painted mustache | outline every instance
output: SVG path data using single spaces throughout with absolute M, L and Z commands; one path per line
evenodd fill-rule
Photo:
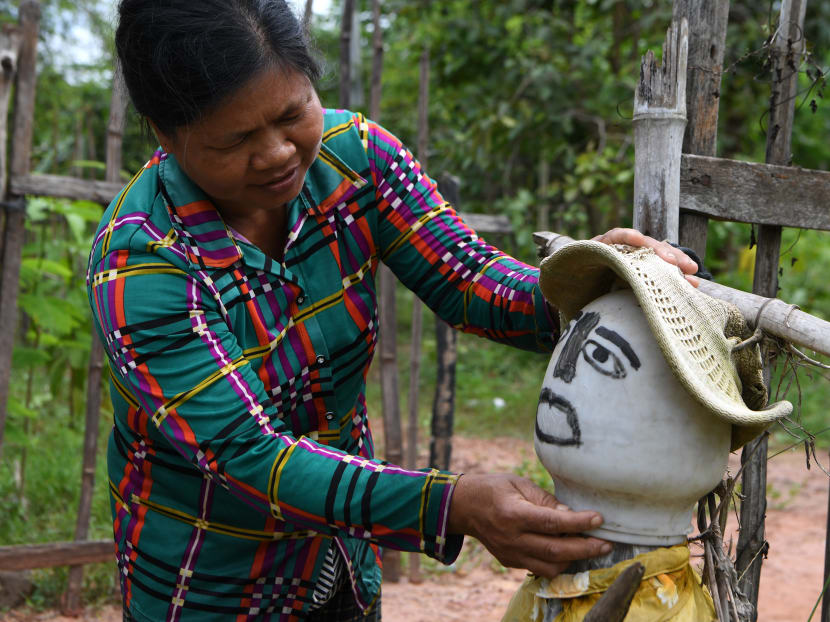
M 539 405 L 545 404 L 563 415 L 567 424 L 570 429 L 572 434 L 569 438 L 565 438 L 546 433 L 541 428 L 539 424 L 539 410 L 537 407 L 537 414 L 535 424 L 535 432 L 536 436 L 541 442 L 561 446 L 573 446 L 577 447 L 581 446 L 581 433 L 576 411 L 572 404 L 564 398 L 552 392 L 549 388 L 545 387 L 541 391 L 539 399 Z

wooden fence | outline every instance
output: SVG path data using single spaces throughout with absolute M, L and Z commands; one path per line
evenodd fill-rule
M 704 257 L 709 218 L 751 223 L 759 228 L 752 295 L 709 283 L 702 283 L 703 292 L 735 302 L 752 325 L 797 344 L 830 356 L 830 324 L 776 300 L 782 226 L 830 231 L 830 217 L 825 198 L 830 188 L 830 173 L 790 167 L 790 150 L 799 71 L 804 43 L 803 30 L 807 0 L 782 0 L 777 28 L 770 42 L 772 73 L 765 164 L 738 162 L 715 157 L 719 95 L 730 1 L 674 0 L 674 22 L 664 46 L 662 64 L 658 64 L 650 51 L 644 59 L 635 99 L 635 166 L 634 227 L 653 237 L 678 241 Z M 710 585 L 720 621 L 756 620 L 761 565 L 769 546 L 765 538 L 767 434 L 746 445 L 742 454 L 742 496 L 736 564 L 739 589 L 754 607 L 750 617 L 741 616 L 721 584 Z M 535 235 L 544 256 L 568 241 L 559 234 L 541 232 Z M 821 621 L 830 622 L 830 599 L 824 597 Z M 772 352 L 766 351 L 766 380 L 768 385 Z M 815 590 L 821 594 L 828 577 Z M 830 537 L 827 546 L 830 561 Z
M 719 92 L 729 8 L 729 1 L 676 0 L 673 7 L 677 26 L 670 33 L 662 66 L 646 56 L 647 75 L 660 76 L 663 89 L 640 90 L 637 101 L 637 178 L 635 182 L 635 226 L 655 237 L 674 239 L 704 255 L 708 218 L 755 223 L 759 228 L 754 294 L 768 299 L 777 293 L 778 259 L 782 226 L 830 230 L 830 215 L 821 198 L 830 186 L 830 173 L 788 167 L 797 72 L 787 69 L 797 63 L 807 0 L 783 0 L 773 47 L 775 68 L 771 92 L 766 164 L 737 162 L 715 158 Z M 12 89 L 15 95 L 10 164 L 0 148 L 0 191 L 3 195 L 0 290 L 0 453 L 3 443 L 11 360 L 17 316 L 17 292 L 25 219 L 26 196 L 35 195 L 89 200 L 104 205 L 120 190 L 121 146 L 126 104 L 125 88 L 117 73 L 113 84 L 107 147 L 105 182 L 58 176 L 30 174 L 36 77 L 35 66 L 41 5 L 35 0 L 21 2 L 19 26 L 5 26 L 0 34 L 0 144 L 6 143 L 9 102 Z M 95 465 L 103 353 L 94 336 L 90 353 L 81 494 L 74 542 L 0 548 L 0 570 L 16 570 L 61 565 L 71 566 L 66 608 L 78 610 L 82 564 L 112 559 L 112 544 L 108 541 L 86 542 Z M 756 603 L 761 564 L 767 545 L 764 539 L 766 436 L 745 447 L 741 532 L 736 561 L 743 591 Z M 449 463 L 452 407 L 451 392 L 438 407 L 442 417 L 430 460 Z M 787 338 L 828 354 L 821 340 L 826 327 L 805 317 L 804 340 Z M 504 217 L 475 224 L 484 230 L 507 231 Z M 549 253 L 558 235 L 539 233 L 536 239 Z M 440 365 L 452 392 L 452 356 Z M 765 316 L 765 330 L 774 329 L 778 321 Z M 830 622 L 830 609 L 825 602 L 821 620 Z M 733 620 L 728 605 L 720 620 Z M 715 288 L 713 295 L 729 295 Z M 452 353 L 452 341 L 444 349 Z M 685 17 L 687 30 L 680 26 Z

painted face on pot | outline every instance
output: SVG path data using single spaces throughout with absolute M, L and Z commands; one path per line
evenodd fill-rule
M 729 452 L 731 425 L 713 416 L 684 389 L 667 363 L 631 290 L 622 290 L 605 295 L 589 304 L 573 319 L 557 345 L 545 375 L 535 419 L 535 443 L 537 455 L 554 479 L 556 496 L 574 510 L 593 509 L 604 515 L 603 529 L 590 533 L 621 542 L 665 544 L 682 541 L 689 529 L 691 508 L 695 501 L 719 483 Z

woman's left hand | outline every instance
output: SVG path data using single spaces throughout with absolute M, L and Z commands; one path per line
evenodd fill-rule
M 679 267 L 686 279 L 696 288 L 701 280 L 693 275 L 698 271 L 698 265 L 683 252 L 673 247 L 669 243 L 656 240 L 634 229 L 614 228 L 606 233 L 592 238 L 592 240 L 610 244 L 623 244 L 631 246 L 652 248 L 660 258 Z

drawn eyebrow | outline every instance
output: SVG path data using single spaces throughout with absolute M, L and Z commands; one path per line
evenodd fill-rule
M 555 366 L 553 376 L 561 378 L 565 383 L 570 383 L 575 375 L 576 364 L 583 345 L 589 334 L 598 323 L 601 316 L 595 312 L 581 313 L 575 319 L 573 329 L 568 333 L 566 341 Z
M 635 370 L 639 369 L 641 365 L 640 361 L 629 342 L 616 332 L 600 325 L 596 330 L 596 333 L 611 342 L 615 344 L 628 359 L 632 366 Z

